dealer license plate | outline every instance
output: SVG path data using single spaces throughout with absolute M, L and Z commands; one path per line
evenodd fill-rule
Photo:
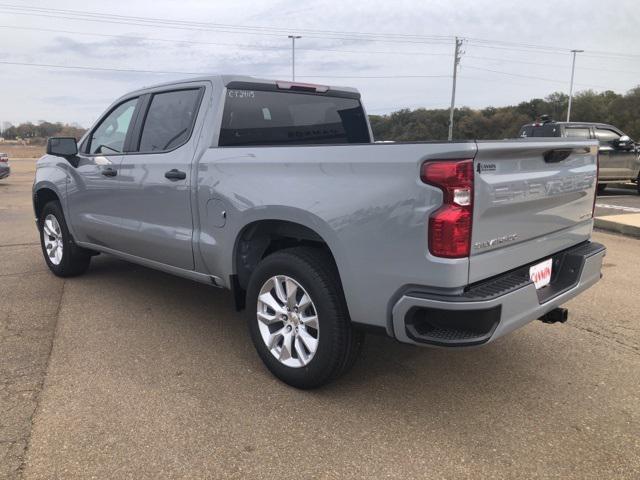
M 549 284 L 551 279 L 552 271 L 552 259 L 548 259 L 540 263 L 532 266 L 531 265 L 529 273 L 530 280 L 533 281 L 536 289 L 539 289 Z

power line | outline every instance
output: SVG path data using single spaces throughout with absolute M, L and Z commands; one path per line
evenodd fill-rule
M 483 56 L 467 55 L 468 58 L 501 62 L 506 63 L 516 63 L 548 67 L 567 69 L 569 66 L 554 63 L 550 64 L 549 63 L 535 62 L 513 59 L 508 59 L 496 57 L 487 57 Z M 607 68 L 606 72 L 633 74 L 640 75 L 640 71 L 634 71 L 611 69 Z M 592 67 L 575 67 L 579 70 L 603 71 L 602 67 L 598 68 Z
M 365 76 L 351 75 L 343 76 L 329 75 L 331 76 L 323 75 L 298 75 L 299 78 L 331 78 L 354 79 L 382 79 L 405 78 L 451 78 L 451 75 L 397 75 Z
M 189 25 L 193 25 L 218 28 L 220 27 L 233 29 L 276 32 L 278 36 L 282 35 L 286 33 L 290 33 L 291 28 L 240 25 L 190 21 L 160 18 L 130 16 L 91 11 L 85 11 L 65 9 L 57 9 L 18 5 L 12 4 L 0 4 L 0 7 L 31 12 L 43 12 L 48 14 L 53 13 L 84 17 L 108 17 L 147 23 L 155 23 Z M 367 36 L 376 38 L 382 35 L 386 37 L 417 39 L 427 39 L 445 41 L 451 40 L 452 36 L 448 35 L 423 35 L 407 34 L 371 32 L 350 32 L 329 30 L 309 29 L 296 29 L 297 32 L 309 34 L 344 35 L 350 35 Z
M 178 74 L 208 76 L 212 72 L 169 71 L 159 70 L 133 69 L 71 65 L 66 65 L 43 63 L 20 62 L 0 60 L 0 64 L 31 67 L 39 67 L 80 70 L 95 71 L 105 71 L 125 73 L 164 74 Z M 324 75 L 310 75 L 298 76 L 302 78 L 352 79 L 401 79 L 424 78 L 451 78 L 451 75 L 375 75 L 368 76 L 348 75 Z M 532 80 L 544 81 L 556 83 L 566 83 L 561 81 L 547 78 L 524 75 L 484 68 L 470 65 L 466 65 L 467 68 Z M 578 84 L 578 85 L 595 88 L 608 89 L 608 87 L 598 85 Z
M 240 25 L 189 21 L 147 17 L 142 17 L 103 13 L 101 12 L 34 7 L 11 4 L 0 4 L 0 7 L 13 14 L 40 16 L 99 22 L 118 23 L 139 26 L 155 26 L 163 28 L 174 28 L 190 30 L 215 30 L 221 33 L 242 33 L 256 35 L 280 36 L 291 33 L 291 28 Z M 398 43 L 424 43 L 447 44 L 453 37 L 449 35 L 427 35 L 372 32 L 362 32 L 310 29 L 294 29 L 298 33 L 304 33 L 307 38 L 327 38 L 337 40 L 351 40 Z M 534 50 L 554 54 L 569 54 L 571 49 L 554 46 L 466 37 L 471 45 L 482 48 L 487 48 L 530 51 Z M 594 50 L 588 51 L 587 55 L 598 57 L 640 58 L 639 54 L 629 54 Z
M 501 48 L 510 49 L 536 50 L 547 51 L 545 52 L 567 54 L 571 53 L 573 49 L 569 49 L 560 47 L 505 41 L 473 38 L 466 37 L 470 44 L 481 47 Z M 590 56 L 608 56 L 621 57 L 640 58 L 640 54 L 631 54 L 616 52 L 590 50 Z
M 21 66 L 55 68 L 94 71 L 105 71 L 127 73 L 162 74 L 178 74 L 206 76 L 212 74 L 209 72 L 168 71 L 156 70 L 132 69 L 101 67 L 70 65 L 66 65 L 43 63 L 17 62 L 0 60 L 0 64 Z M 321 75 L 306 75 L 299 78 L 338 78 L 347 79 L 351 78 L 366 79 L 395 79 L 418 78 L 449 78 L 449 75 L 400 75 L 378 76 L 363 76 Z
M 247 30 L 240 30 L 240 27 L 223 27 L 199 25 L 193 25 L 185 23 L 169 23 L 163 22 L 157 23 L 135 20 L 114 20 L 112 16 L 106 15 L 102 18 L 98 18 L 94 16 L 88 17 L 71 16 L 55 13 L 25 12 L 3 9 L 6 12 L 17 15 L 74 20 L 78 20 L 101 23 L 147 27 L 154 27 L 201 32 L 214 31 L 218 33 L 224 33 L 281 37 L 292 30 L 280 30 L 281 33 L 277 33 L 268 31 L 257 31 L 252 27 L 245 27 Z M 426 44 L 446 44 L 446 40 L 436 39 L 430 39 L 417 40 L 394 38 L 388 38 L 383 36 L 373 37 L 347 33 L 341 36 L 333 35 L 307 34 L 306 38 L 340 40 L 374 42 L 395 43 Z M 4 8 L 0 4 L 0 11 Z
M 55 33 L 59 33 L 75 35 L 92 36 L 106 38 L 115 38 L 129 40 L 139 40 L 163 42 L 169 42 L 177 45 L 182 44 L 204 45 L 211 46 L 228 46 L 246 49 L 265 50 L 272 50 L 285 52 L 290 48 L 285 45 L 266 45 L 230 43 L 203 41 L 172 39 L 167 38 L 127 35 L 107 34 L 91 32 L 85 32 L 44 28 L 15 26 L 9 25 L 0 25 L 0 28 L 24 30 Z M 304 47 L 296 46 L 296 50 L 362 54 L 377 54 L 435 56 L 443 56 L 450 57 L 450 53 L 411 52 L 393 51 L 359 50 L 348 50 L 316 47 Z
M 467 68 L 499 74 L 527 79 L 531 80 L 548 81 L 546 82 L 560 83 L 564 84 L 565 82 L 560 80 L 534 76 L 518 74 L 479 67 L 470 65 L 466 65 Z M 587 87 L 607 89 L 610 87 L 608 87 L 597 85 L 579 84 Z
M 584 56 L 596 58 L 604 58 L 612 60 L 621 60 L 625 58 L 640 58 L 640 55 L 630 54 L 623 54 L 615 52 L 609 52 L 594 54 L 586 53 L 582 55 Z M 534 52 L 535 50 L 525 48 L 511 47 L 496 45 L 471 43 L 469 44 L 476 48 L 481 48 L 497 50 L 518 51 L 530 53 Z M 555 55 L 568 56 L 571 52 L 569 48 L 565 50 L 551 51 L 537 51 L 537 53 Z M 585 51 L 589 53 L 589 50 Z
M 79 66 L 65 65 L 42 63 L 16 62 L 0 60 L 0 64 L 21 66 L 54 68 L 83 70 L 100 71 L 120 72 L 127 73 L 138 73 L 161 74 L 175 74 L 198 75 L 206 75 L 205 72 L 168 71 L 146 70 L 99 67 Z
M 466 37 L 466 38 L 470 44 L 483 45 L 493 45 L 503 47 L 513 47 L 530 50 L 540 50 L 552 52 L 557 53 L 565 53 L 569 50 L 560 47 L 540 45 L 505 41 L 497 40 L 489 40 L 470 37 Z
M 114 38 L 126 40 L 140 40 L 156 42 L 166 42 L 178 45 L 183 44 L 213 46 L 229 46 L 243 49 L 270 50 L 283 52 L 289 49 L 284 45 L 268 45 L 244 44 L 188 40 L 129 35 L 106 34 L 102 33 L 32 27 L 9 25 L 0 25 L 0 28 L 65 34 L 97 37 L 104 38 Z M 370 54 L 416 56 L 438 56 L 451 57 L 450 53 L 421 52 L 413 51 L 404 52 L 396 50 L 392 51 L 367 50 L 363 49 L 355 50 L 348 50 L 319 47 L 304 47 L 296 46 L 297 51 L 314 51 L 359 54 Z M 506 63 L 514 63 L 566 69 L 566 65 L 552 63 L 534 62 L 522 60 L 472 55 L 467 55 L 468 58 Z M 640 71 L 619 70 L 606 68 L 606 72 L 639 75 Z M 588 67 L 575 67 L 579 70 L 602 71 L 602 68 Z

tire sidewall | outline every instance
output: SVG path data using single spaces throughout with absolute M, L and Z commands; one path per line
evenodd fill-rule
M 329 289 L 336 287 L 320 281 L 309 271 L 304 262 L 292 256 L 286 259 L 276 254 L 271 257 L 267 257 L 256 269 L 252 275 L 247 294 L 247 318 L 250 335 L 258 353 L 262 360 L 273 373 L 284 381 L 299 388 L 311 388 L 316 386 L 317 380 L 327 375 L 328 371 L 332 370 L 335 357 L 338 353 L 336 343 L 344 339 L 336 338 L 337 327 L 341 314 Z M 257 301 L 260 290 L 265 282 L 274 275 L 286 275 L 296 280 L 311 298 L 314 304 L 318 318 L 319 328 L 318 347 L 313 358 L 306 366 L 295 368 L 284 365 L 271 353 L 265 344 L 260 333 L 256 314 L 257 310 Z
M 55 274 L 62 277 L 69 268 L 69 263 L 71 255 L 71 249 L 73 245 L 70 234 L 68 230 L 62 210 L 58 202 L 49 202 L 44 207 L 41 213 L 39 220 L 40 239 L 42 252 L 48 267 Z M 44 221 L 48 215 L 53 215 L 58 222 L 62 233 L 63 245 L 63 249 L 61 262 L 57 265 L 51 262 L 45 246 L 44 238 L 45 234 L 44 229 Z

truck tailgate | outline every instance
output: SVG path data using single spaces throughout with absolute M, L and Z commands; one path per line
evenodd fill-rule
M 593 141 L 570 141 L 554 139 L 524 140 L 497 142 L 478 142 L 478 150 L 474 162 L 474 195 L 472 241 L 469 276 L 470 283 L 483 279 L 542 258 L 588 239 L 592 228 L 592 213 L 597 181 L 597 143 Z

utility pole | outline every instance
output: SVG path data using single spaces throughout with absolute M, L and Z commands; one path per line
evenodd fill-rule
M 292 40 L 292 81 L 295 81 L 295 40 L 301 38 L 301 36 L 293 35 L 291 35 L 287 36 Z
M 570 89 L 568 105 L 567 118 L 566 122 L 570 122 L 570 118 L 572 102 L 573 89 L 574 81 L 575 66 L 576 58 L 576 54 L 584 52 L 584 50 L 575 50 L 577 49 L 571 50 L 572 54 L 573 54 L 572 59 L 572 67 L 571 76 Z
M 448 135 L 448 140 L 451 141 L 453 137 L 453 122 L 455 103 L 456 86 L 457 76 L 457 70 L 460 62 L 461 56 L 464 52 L 460 49 L 463 43 L 463 39 L 459 39 L 456 35 L 455 40 L 454 60 L 453 67 L 453 78 L 452 91 L 450 111 L 449 126 Z

